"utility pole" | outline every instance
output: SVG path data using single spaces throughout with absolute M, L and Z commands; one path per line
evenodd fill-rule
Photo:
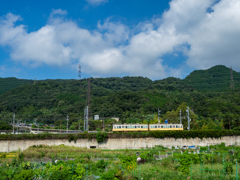
M 19 120 L 17 120 L 17 135 L 18 133 Z
M 80 118 L 79 120 L 79 131 L 80 129 Z
M 13 119 L 13 125 L 12 123 L 13 127 L 13 135 L 15 132 L 14 131 L 15 119 L 15 114 L 14 112 Z
M 160 118 L 159 120 L 160 116 L 160 112 L 161 112 L 158 107 L 158 123 L 160 123 Z
M 181 113 L 181 108 L 180 111 L 180 124 L 182 124 Z
M 189 117 L 189 108 L 188 106 L 186 111 L 188 114 L 187 119 L 188 117 L 188 128 L 186 129 L 190 130 L 190 123 L 191 119 Z
M 86 109 L 84 109 L 84 131 L 86 131 Z
M 104 120 L 103 118 L 103 131 L 105 131 L 105 128 L 104 125 L 105 127 Z
M 69 117 L 67 113 L 67 120 L 66 118 L 67 122 L 67 134 L 68 132 L 68 123 Z

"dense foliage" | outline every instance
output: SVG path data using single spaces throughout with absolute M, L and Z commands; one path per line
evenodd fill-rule
M 31 84 L 35 81 L 31 80 L 20 79 L 14 78 L 0 78 L 0 95 L 3 94 L 8 91 L 19 86 L 27 84 Z
M 147 78 L 139 77 L 126 77 L 120 78 L 116 77 L 108 78 L 90 78 L 91 84 L 91 105 L 89 110 L 90 114 L 90 130 L 104 129 L 103 124 L 101 120 L 97 121 L 91 121 L 96 114 L 102 118 L 109 117 L 120 117 L 120 123 L 154 123 L 158 122 L 157 111 L 161 110 L 160 122 L 163 122 L 166 118 L 171 123 L 178 123 L 181 109 L 182 122 L 186 130 L 187 124 L 187 115 L 186 110 L 188 105 L 190 107 L 191 129 L 201 130 L 214 129 L 232 129 L 240 126 L 240 95 L 238 78 L 240 74 L 233 71 L 233 75 L 235 80 L 235 90 L 229 90 L 230 78 L 230 69 L 223 66 L 216 66 L 210 69 L 202 71 L 195 71 L 183 80 L 171 77 L 166 79 L 153 81 Z M 26 84 L 10 90 L 0 96 L 0 120 L 8 124 L 12 121 L 13 113 L 16 113 L 16 119 L 30 123 L 37 119 L 38 123 L 51 124 L 55 125 L 55 129 L 66 129 L 66 116 L 69 115 L 69 125 L 70 129 L 83 129 L 83 116 L 86 105 L 87 91 L 88 83 L 86 78 L 81 80 L 48 80 L 36 81 L 30 84 Z M 106 126 L 105 130 L 110 131 L 112 124 L 117 122 L 106 120 Z M 0 90 L 4 87 L 1 83 Z
M 183 80 L 185 83 L 193 87 L 198 90 L 213 91 L 224 91 L 229 90 L 230 84 L 230 68 L 226 68 L 226 67 L 222 65 L 218 65 L 206 70 L 196 70 L 191 73 Z M 235 87 L 238 88 L 240 87 L 240 75 L 238 72 L 234 71 L 232 71 L 234 82 Z

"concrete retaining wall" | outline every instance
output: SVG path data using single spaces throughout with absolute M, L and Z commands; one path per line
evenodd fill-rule
M 177 147 L 177 146 L 181 147 L 185 145 L 189 146 L 193 145 L 198 146 L 203 146 L 219 144 L 223 142 L 227 145 L 238 144 L 240 145 L 240 136 L 226 136 L 221 138 L 206 138 L 202 139 L 196 138 L 192 139 L 182 139 L 166 138 L 162 139 L 156 138 L 135 138 L 113 139 L 109 139 L 103 143 L 97 143 L 96 139 L 91 140 L 83 139 L 78 139 L 76 143 L 72 141 L 71 144 L 67 139 L 35 140 L 12 140 L 0 141 L 0 152 L 7 152 L 16 151 L 19 149 L 24 150 L 31 146 L 43 144 L 44 145 L 59 145 L 63 144 L 67 146 L 85 147 L 89 148 L 92 146 L 96 146 L 96 148 L 107 149 L 134 149 L 147 148 L 145 147 L 151 148 L 157 145 L 162 145 L 162 146 L 171 148 L 172 146 Z

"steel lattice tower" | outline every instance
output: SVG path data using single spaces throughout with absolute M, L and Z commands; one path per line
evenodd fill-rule
M 78 76 L 78 80 L 81 80 L 81 65 L 79 63 Z
M 90 113 L 91 103 L 91 91 L 90 82 L 90 78 L 88 78 L 88 83 L 87 98 L 87 104 L 88 110 L 87 114 L 88 120 L 88 125 L 86 126 L 89 126 Z
M 232 67 L 230 67 L 230 89 L 235 89 L 234 82 L 233 78 Z

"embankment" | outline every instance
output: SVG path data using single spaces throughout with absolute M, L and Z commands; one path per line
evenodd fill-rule
M 59 145 L 63 144 L 67 146 L 71 146 L 91 148 L 112 149 L 112 150 L 117 149 L 134 149 L 147 148 L 145 147 L 151 148 L 157 145 L 162 145 L 162 146 L 171 148 L 172 146 L 177 147 L 177 146 L 181 147 L 185 145 L 191 146 L 192 145 L 199 146 L 203 146 L 219 144 L 223 142 L 227 145 L 240 144 L 240 136 L 225 136 L 218 138 L 191 138 L 187 139 L 183 138 L 156 138 L 152 137 L 140 138 L 109 138 L 102 143 L 98 143 L 96 139 L 77 139 L 76 142 L 72 141 L 70 143 L 68 139 L 45 139 L 41 140 L 37 139 L 29 140 L 0 140 L 0 152 L 7 152 L 16 151 L 19 149 L 24 150 L 31 146 L 36 145 L 44 144 L 45 145 Z

